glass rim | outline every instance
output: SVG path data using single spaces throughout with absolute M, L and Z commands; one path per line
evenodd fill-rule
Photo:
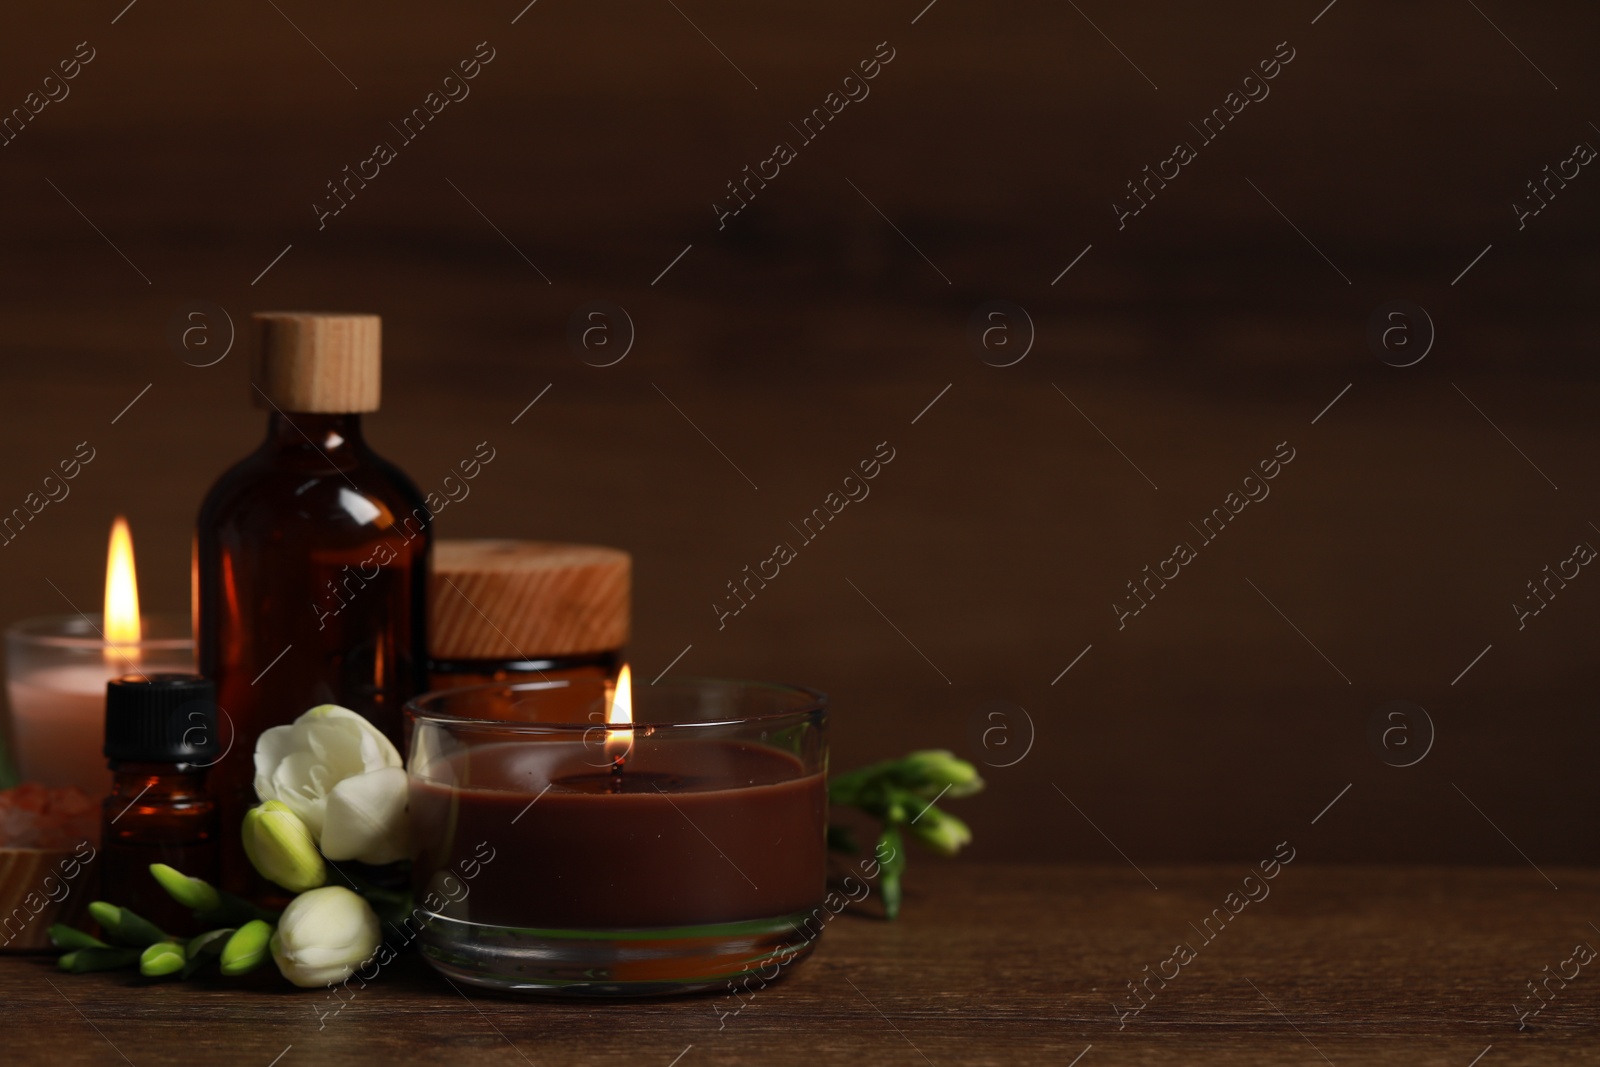
M 428 692 L 407 701 L 402 709 L 409 720 L 444 727 L 481 727 L 527 733 L 569 733 L 580 736 L 596 729 L 597 723 L 548 722 L 478 718 L 429 709 L 427 704 L 473 692 L 534 692 L 576 688 L 568 679 L 478 684 Z M 711 685 L 754 689 L 802 696 L 804 702 L 792 708 L 713 720 L 645 721 L 635 720 L 627 726 L 616 724 L 611 729 L 645 730 L 719 728 L 765 724 L 812 716 L 826 716 L 829 698 L 822 691 L 790 683 L 764 682 L 742 679 L 688 676 L 653 684 L 684 690 Z M 585 685 L 610 686 L 610 682 L 584 681 Z
M 86 616 L 80 613 L 30 617 L 13 623 L 4 630 L 7 642 L 24 644 L 31 647 L 94 651 L 110 648 L 165 650 L 193 649 L 195 643 L 188 617 L 175 613 L 141 613 L 141 627 L 163 630 L 165 635 L 158 637 L 145 637 L 137 642 L 110 642 L 99 634 L 86 635 L 68 631 L 83 628 L 84 623 L 92 630 L 98 617 L 103 623 L 103 614 L 97 613 Z M 170 630 L 182 630 L 182 636 L 170 636 Z

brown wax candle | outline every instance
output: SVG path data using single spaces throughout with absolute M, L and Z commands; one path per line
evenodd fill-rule
M 480 744 L 432 763 L 427 779 L 411 778 L 410 809 L 417 854 L 413 879 L 419 900 L 431 890 L 446 896 L 436 883 L 484 856 L 480 843 L 494 850 L 447 914 L 476 924 L 529 928 L 606 930 L 717 924 L 788 915 L 813 909 L 825 895 L 825 779 L 787 752 L 744 741 L 694 739 L 636 746 L 618 774 L 606 765 L 603 750 L 578 740 L 525 739 Z

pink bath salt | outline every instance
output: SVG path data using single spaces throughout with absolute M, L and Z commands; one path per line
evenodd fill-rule
M 96 842 L 99 835 L 99 806 L 79 787 L 50 788 L 34 783 L 26 783 L 0 793 L 0 848 L 70 849 L 85 841 Z

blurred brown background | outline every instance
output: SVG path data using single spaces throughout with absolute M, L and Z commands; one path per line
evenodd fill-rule
M 249 402 L 247 331 L 224 361 L 171 345 L 168 326 L 188 299 L 220 304 L 238 325 L 263 307 L 375 311 L 385 316 L 386 401 L 368 436 L 427 491 L 485 439 L 498 458 L 438 520 L 441 536 L 518 536 L 616 543 L 636 556 L 635 666 L 649 680 L 690 646 L 673 671 L 793 680 L 834 695 L 836 767 L 935 745 L 1000 764 L 967 815 L 988 858 L 1260 859 L 1287 836 L 1313 858 L 1582 864 L 1595 859 L 1595 626 L 1600 580 L 1586 569 L 1520 632 L 1511 603 L 1581 540 L 1598 543 L 1594 294 L 1600 179 L 1586 167 L 1519 231 L 1511 203 L 1580 141 L 1598 144 L 1593 5 L 1473 3 L 973 4 L 964 1 L 742 5 L 719 0 L 349 5 L 112 1 L 14 9 L 0 35 L 0 109 L 18 106 L 84 40 L 96 56 L 0 153 L 1 509 L 10 510 L 81 440 L 98 449 L 95 462 L 0 554 L 0 619 L 47 614 L 99 606 L 107 525 L 118 510 L 131 518 L 147 609 L 186 611 L 190 528 L 201 493 L 263 430 Z M 1111 606 L 1145 564 L 1156 564 L 1282 440 L 1297 450 L 1264 503 L 1252 504 L 1121 632 Z M 723 631 L 711 604 L 885 440 L 895 461 Z M 1427 359 L 1403 370 L 1380 363 L 1366 339 L 1372 311 L 1401 297 L 1425 307 L 1438 333 Z M 566 341 L 573 310 L 597 298 L 626 308 L 638 337 L 622 363 L 589 367 Z M 1426 760 L 1387 767 L 1366 737 L 1372 712 L 1394 698 L 1422 704 L 1438 731 Z M 995 298 L 1026 307 L 1038 340 L 1016 366 L 986 366 L 968 342 L 969 317 Z M 1282 42 L 1295 57 L 1212 145 L 1189 131 Z M 485 40 L 495 58 L 409 145 L 391 129 Z M 791 132 L 882 41 L 895 57 L 811 145 Z M 1110 204 L 1183 138 L 1200 154 L 1121 232 Z M 799 155 L 720 231 L 710 204 L 785 139 Z M 399 154 L 320 231 L 312 204 L 383 139 Z

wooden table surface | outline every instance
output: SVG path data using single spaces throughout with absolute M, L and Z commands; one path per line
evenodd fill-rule
M 790 977 L 740 1002 L 716 996 L 598 1005 L 509 998 L 454 990 L 414 958 L 381 977 L 334 1015 L 327 992 L 290 990 L 272 974 L 242 983 L 142 983 L 123 975 L 65 975 L 43 957 L 0 958 L 0 1063 L 273 1065 L 399 1063 L 579 1065 L 848 1064 L 1322 1064 L 1472 1065 L 1594 1063 L 1600 1056 L 1600 975 L 1580 969 L 1519 1032 L 1517 1014 L 1536 1005 L 1525 983 L 1565 968 L 1576 944 L 1598 944 L 1600 872 L 1559 869 L 1318 866 L 1303 859 L 1287 866 L 1206 945 L 1192 927 L 1242 887 L 1248 865 L 1160 867 L 1112 867 L 945 864 L 919 858 L 911 870 L 905 911 L 895 924 L 848 911 L 829 926 L 816 953 Z M 1111 1002 L 1134 1005 L 1125 983 L 1163 965 L 1179 940 L 1194 946 L 1197 955 L 1137 1014 L 1120 1020 Z

